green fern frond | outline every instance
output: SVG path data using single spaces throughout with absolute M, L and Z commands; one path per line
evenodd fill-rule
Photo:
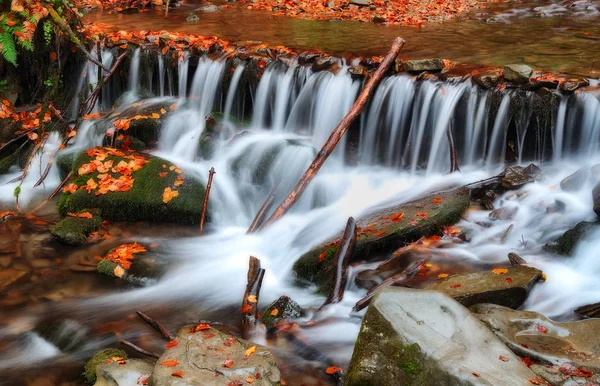
M 15 66 L 17 66 L 16 60 L 17 58 L 17 53 L 16 48 L 14 42 L 10 33 L 6 32 L 0 34 L 0 39 L 1 53 L 4 59 Z

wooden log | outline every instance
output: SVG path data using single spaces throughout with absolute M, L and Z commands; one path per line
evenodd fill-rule
M 277 192 L 279 188 L 280 184 L 276 184 L 271 191 L 261 206 L 250 226 L 247 231 L 247 234 L 252 233 L 255 231 L 259 230 L 263 222 L 266 215 L 272 206 Z
M 342 300 L 347 280 L 347 270 L 355 248 L 357 236 L 357 227 L 354 218 L 349 216 L 347 223 L 340 245 L 334 257 L 333 263 L 335 268 L 333 280 L 327 297 L 323 304 L 319 309 L 319 311 L 329 304 L 334 304 L 339 302 Z
M 140 311 L 136 311 L 137 315 L 145 322 L 158 332 L 166 339 L 170 341 L 175 339 L 168 331 L 164 326 L 152 318 L 145 314 Z
M 283 216 L 300 197 L 310 182 L 334 150 L 336 146 L 347 130 L 352 122 L 358 117 L 363 110 L 370 96 L 374 91 L 382 77 L 388 70 L 406 41 L 399 37 L 395 40 L 389 51 L 377 69 L 368 80 L 349 112 L 345 115 L 332 132 L 320 151 L 300 179 L 295 187 L 268 219 L 265 223 L 265 226 L 270 225 Z
M 419 271 L 421 266 L 425 263 L 425 260 L 419 260 L 409 265 L 406 269 L 399 273 L 390 277 L 368 291 L 366 296 L 357 302 L 353 308 L 353 311 L 357 312 L 369 305 L 372 299 L 379 290 L 386 287 L 394 285 L 399 285 L 404 281 L 413 277 L 416 276 Z
M 201 235 L 203 232 L 204 224 L 206 215 L 206 211 L 212 183 L 213 177 L 215 173 L 215 171 L 213 167 L 210 168 L 208 180 L 201 212 L 200 225 L 199 227 Z
M 263 278 L 265 273 L 265 270 L 261 268 L 259 259 L 250 255 L 249 268 L 247 276 L 247 284 L 242 304 L 241 335 L 243 339 L 247 339 L 250 337 L 258 319 L 258 310 L 257 305 Z

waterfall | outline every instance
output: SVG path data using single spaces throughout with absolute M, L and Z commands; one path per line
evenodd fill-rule
M 129 89 L 128 90 L 133 98 L 137 98 L 137 95 L 139 91 L 140 85 L 140 49 L 138 46 L 134 51 L 131 61 L 129 70 L 128 85 Z

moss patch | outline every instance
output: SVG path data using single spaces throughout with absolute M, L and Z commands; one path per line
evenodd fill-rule
M 69 216 L 64 218 L 50 228 L 51 234 L 61 242 L 70 245 L 81 245 L 89 236 L 92 232 L 98 230 L 102 223 L 102 219 L 99 215 L 99 210 L 91 210 L 87 212 L 92 214 L 93 218 L 84 218 Z M 87 210 L 82 210 L 78 212 L 84 212 Z
M 178 174 L 170 169 L 174 165 L 168 161 L 159 158 L 143 155 L 150 161 L 139 170 L 133 173 L 132 177 L 135 181 L 131 189 L 124 192 L 110 192 L 106 194 L 96 195 L 93 190 L 89 193 L 85 190 L 78 190 L 74 193 L 62 193 L 58 205 L 59 213 L 64 216 L 68 212 L 74 212 L 87 208 L 100 208 L 103 218 L 116 221 L 145 221 L 195 224 L 199 222 L 201 208 L 206 188 L 199 182 L 187 176 L 180 187 L 174 187 Z M 76 160 L 73 167 L 73 176 L 69 182 L 83 187 L 91 177 L 97 182 L 97 172 L 79 176 L 77 171 L 80 166 L 90 162 L 91 158 L 84 151 Z M 163 193 L 166 187 L 179 191 L 179 195 L 167 203 L 163 203 Z M 104 161 L 113 160 L 116 166 L 122 160 L 129 161 L 123 157 L 108 155 Z M 142 155 L 134 152 L 127 152 L 127 155 Z M 163 178 L 160 173 L 167 173 Z
M 470 203 L 469 196 L 469 190 L 465 188 L 460 188 L 454 190 L 433 194 L 411 202 L 393 206 L 376 211 L 360 218 L 357 222 L 359 230 L 353 261 L 367 260 L 370 255 L 381 252 L 390 252 L 408 243 L 415 241 L 420 238 L 443 233 L 445 226 L 458 222 Z M 316 284 L 320 293 L 327 293 L 333 274 L 333 259 L 337 250 L 342 233 L 324 244 L 311 250 L 299 258 L 293 268 L 298 279 Z M 394 216 L 398 217 L 400 213 L 405 213 L 400 221 L 393 221 Z
M 287 296 L 282 296 L 266 308 L 266 309 L 262 314 L 261 320 L 267 328 L 271 328 L 277 323 L 282 320 L 293 320 L 305 315 L 305 311 L 297 303 Z
M 89 360 L 85 366 L 85 374 L 86 380 L 90 383 L 94 383 L 96 380 L 96 368 L 98 364 L 104 362 L 108 359 L 115 357 L 126 359 L 127 355 L 123 350 L 112 348 L 108 348 L 103 350 L 102 350 L 96 354 Z
M 571 255 L 572 252 L 578 242 L 582 238 L 594 227 L 593 223 L 583 221 L 579 223 L 573 228 L 568 230 L 554 241 L 544 245 L 543 249 L 548 253 L 567 256 Z

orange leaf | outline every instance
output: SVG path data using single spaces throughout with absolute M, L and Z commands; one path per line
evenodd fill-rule
M 271 316 L 277 316 L 279 314 L 279 310 L 275 308 L 276 309 L 273 309 L 270 313 Z
M 210 329 L 210 325 L 206 324 L 200 324 L 193 328 L 192 327 L 191 333 L 194 333 L 200 331 L 208 330 Z
M 342 371 L 342 368 L 335 366 L 331 366 L 326 369 L 326 373 L 328 374 L 332 374 L 337 373 Z
M 30 140 L 35 140 L 39 138 L 37 137 L 39 137 L 37 133 L 33 132 L 28 132 L 27 135 Z
M 183 378 L 183 372 L 181 371 L 176 371 L 178 372 L 173 372 L 171 375 L 171 376 L 176 377 Z
M 159 175 L 160 177 L 164 177 L 167 176 L 168 173 L 166 172 L 160 172 Z
M 541 325 L 537 325 L 535 329 L 535 331 L 545 334 L 548 332 L 547 328 Z
M 64 193 L 71 193 L 71 194 L 76 192 L 78 188 L 77 184 L 71 183 L 67 185 L 66 185 L 63 190 Z
M 67 135 L 67 137 L 71 138 L 75 136 L 77 134 L 76 130 L 71 130 Z
M 253 308 L 251 305 L 247 304 L 245 304 L 242 308 L 241 312 L 244 313 L 245 313 L 249 311 Z
M 442 203 L 442 198 L 440 197 L 435 197 L 434 199 L 433 197 L 432 203 L 434 204 L 438 204 Z
M 499 356 L 499 360 L 500 360 L 504 362 L 508 362 L 509 360 L 509 358 L 503 355 L 501 355 Z
M 168 349 L 176 347 L 178 345 L 178 341 L 176 340 L 172 340 L 170 341 L 164 346 Z
M 227 361 L 226 359 L 222 365 L 223 367 L 230 368 L 233 366 L 234 362 L 231 360 L 227 359 Z
M 163 193 L 163 201 L 164 203 L 168 203 L 171 199 L 178 196 L 180 192 L 172 190 L 170 187 L 166 187 Z
M 75 213 L 69 212 L 68 211 L 67 216 L 81 218 L 86 218 L 90 219 L 93 217 L 91 213 L 87 212 Z
M 160 118 L 160 114 L 156 113 L 152 113 L 151 116 L 151 118 L 155 119 L 159 119 Z
M 257 303 L 257 297 L 254 295 L 250 295 L 247 297 L 247 301 L 250 303 Z
M 161 114 L 166 114 L 167 111 L 163 108 L 160 109 Z
M 140 376 L 137 380 L 137 384 L 142 385 L 147 385 L 149 382 L 150 375 L 140 375 Z
M 161 365 L 167 367 L 173 367 L 178 365 L 179 363 L 179 361 L 174 359 L 168 359 L 162 362 L 161 361 Z
M 246 350 L 245 355 L 247 357 L 249 357 L 256 352 L 256 346 L 253 345 Z
M 320 253 L 319 258 L 319 262 L 322 262 L 325 258 L 327 254 L 327 253 L 328 252 L 324 251 Z
M 493 270 L 492 268 L 492 273 L 498 275 L 504 274 L 508 272 L 508 269 L 504 268 L 494 268 Z
M 438 273 L 438 278 L 445 278 L 449 276 L 447 273 L 440 273 L 439 275 Z
M 246 382 L 250 384 L 254 382 L 254 378 L 252 376 L 248 376 L 246 379 Z

